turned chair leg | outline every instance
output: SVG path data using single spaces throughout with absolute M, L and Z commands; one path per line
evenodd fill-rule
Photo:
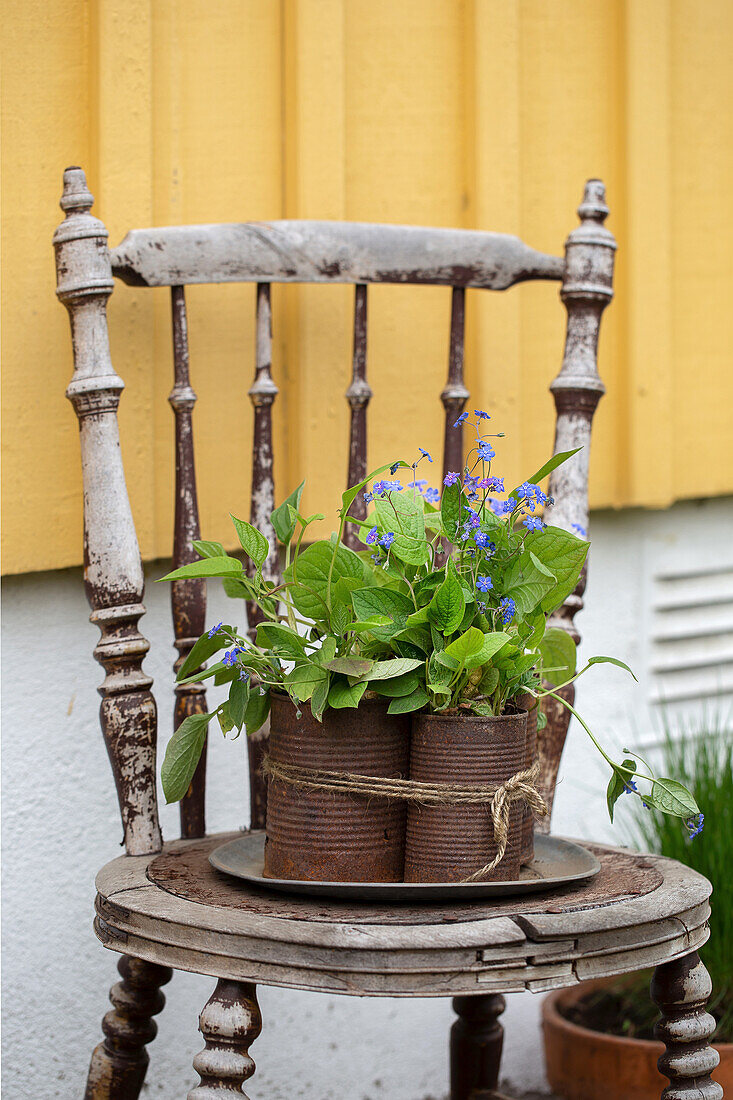
M 106 1039 L 95 1048 L 92 1055 L 84 1100 L 138 1100 L 149 1061 L 146 1045 L 156 1037 L 157 1026 L 152 1017 L 161 1012 L 166 1000 L 159 988 L 171 980 L 172 969 L 123 955 L 116 965 L 123 980 L 112 987 L 109 997 L 114 1009 L 105 1015 L 101 1026 Z
M 255 984 L 220 979 L 212 995 L 199 1017 L 199 1028 L 205 1038 L 205 1048 L 193 1059 L 193 1065 L 200 1078 L 200 1083 L 188 1092 L 188 1100 L 247 1100 L 241 1086 L 255 1072 L 255 1065 L 248 1053 L 250 1046 L 260 1034 L 262 1025 Z
M 655 1036 L 666 1044 L 666 1051 L 658 1060 L 659 1071 L 670 1079 L 670 1084 L 661 1093 L 663 1100 L 722 1100 L 723 1092 L 721 1085 L 711 1079 L 710 1073 L 719 1064 L 719 1054 L 708 1044 L 716 1025 L 713 1016 L 705 1010 L 712 988 L 711 978 L 696 951 L 684 957 L 656 967 L 651 984 L 651 996 L 663 1015 L 655 1028 Z
M 458 1016 L 451 1029 L 450 1044 L 450 1100 L 482 1100 L 497 1088 L 504 1035 L 504 1030 L 498 1019 L 506 1007 L 505 998 L 498 994 L 484 994 L 476 996 L 460 996 L 453 999 L 453 1007 Z

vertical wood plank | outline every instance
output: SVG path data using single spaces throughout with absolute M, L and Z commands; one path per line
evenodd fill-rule
M 271 375 L 272 339 L 272 318 L 270 284 L 261 283 L 256 286 L 255 367 L 255 379 L 248 392 L 254 409 L 254 423 L 250 522 L 269 540 L 270 552 L 263 568 L 263 575 L 267 580 L 276 581 L 280 575 L 277 543 L 270 517 L 275 505 L 272 427 L 271 409 L 278 391 Z M 266 784 L 261 770 L 270 724 L 266 723 L 258 733 L 248 738 L 251 828 L 264 828 L 266 813 Z M 250 603 L 247 608 L 249 632 L 253 636 L 262 615 L 256 605 Z
M 441 399 L 445 412 L 443 459 L 443 475 L 450 471 L 461 472 L 463 468 L 463 425 L 456 426 L 456 419 L 463 410 L 469 395 L 464 382 L 465 293 L 464 287 L 454 287 L 452 293 L 451 315 L 449 345 L 449 362 L 447 383 L 441 394 Z
M 171 287 L 171 299 L 174 369 L 174 385 L 168 400 L 175 414 L 175 502 L 173 567 L 178 568 L 198 559 L 191 542 L 200 538 L 200 529 L 194 455 L 192 415 L 197 396 L 190 385 L 187 317 L 184 286 Z M 176 675 L 204 628 L 206 609 L 206 583 L 201 580 L 172 581 L 171 600 L 175 640 L 178 657 L 173 665 Z M 205 795 L 207 746 L 205 742 L 200 760 L 188 791 L 180 805 L 181 835 L 186 838 L 205 836 Z M 206 713 L 206 694 L 201 684 L 175 685 L 174 730 L 191 714 Z
M 346 395 L 351 411 L 349 458 L 347 478 L 347 489 L 364 480 L 367 474 L 367 407 L 372 396 L 372 391 L 366 379 L 367 324 L 367 285 L 355 285 L 352 378 Z M 345 532 L 345 543 L 356 551 L 363 543 L 355 526 L 348 525 Z M 362 520 L 366 517 L 367 507 L 361 491 L 350 508 L 350 514 Z

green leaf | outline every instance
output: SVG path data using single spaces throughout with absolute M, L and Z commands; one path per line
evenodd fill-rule
M 496 631 L 483 634 L 483 643 L 479 652 L 470 656 L 465 663 L 467 669 L 477 668 L 489 662 L 495 655 L 499 653 L 510 640 L 510 636 L 504 632 Z
M 203 558 L 208 558 L 228 556 L 222 544 L 217 542 L 202 540 L 192 540 L 192 548 Z
M 313 660 L 322 667 L 326 668 L 328 663 L 335 658 L 337 646 L 337 641 L 335 637 L 331 636 L 325 636 L 322 641 L 320 649 L 316 650 L 312 653 L 311 658 Z
M 527 547 L 542 564 L 555 575 L 556 582 L 542 598 L 541 606 L 546 613 L 550 613 L 560 606 L 577 585 L 589 548 L 589 543 L 560 528 L 548 526 L 544 531 L 530 534 L 527 539 Z
M 386 616 L 389 620 L 389 625 L 370 628 L 370 632 L 380 641 L 388 641 L 395 632 L 404 628 L 408 617 L 414 609 L 411 599 L 403 594 L 391 589 L 373 587 L 355 590 L 351 595 L 355 614 L 360 620 L 373 620 L 375 616 Z
M 651 799 L 647 798 L 656 808 L 669 815 L 685 818 L 698 815 L 700 810 L 692 794 L 683 784 L 675 780 L 667 778 L 655 779 L 652 785 Z
M 596 656 L 588 659 L 587 663 L 589 666 L 594 664 L 609 663 L 621 668 L 628 672 L 637 683 L 638 681 L 635 675 L 629 666 L 622 661 L 613 657 L 601 656 Z
M 436 591 L 428 606 L 428 615 L 431 621 L 446 635 L 451 633 L 459 627 L 463 618 L 466 604 L 464 594 L 453 564 L 449 559 L 445 580 Z
M 409 713 L 418 710 L 426 704 L 429 700 L 428 694 L 422 686 L 420 686 L 409 695 L 398 697 L 393 699 L 388 708 L 388 714 L 400 714 Z
M 454 659 L 461 665 L 465 665 L 468 658 L 476 655 L 481 651 L 484 641 L 484 633 L 476 627 L 470 627 L 466 632 L 446 646 L 445 653 Z M 506 640 L 507 636 L 505 634 L 502 639 Z
M 382 681 L 376 681 L 370 684 L 370 689 L 380 696 L 389 697 L 400 697 L 411 694 L 418 686 L 420 682 L 418 673 L 413 670 L 398 678 Z
M 301 702 L 309 699 L 318 683 L 323 682 L 328 676 L 328 672 L 321 666 L 309 661 L 297 665 L 287 675 L 284 680 L 285 686 L 289 693 Z
M 364 681 L 351 685 L 346 681 L 340 680 L 336 680 L 331 685 L 328 696 L 328 702 L 329 706 L 335 709 L 354 708 L 358 707 L 360 701 L 367 687 L 367 683 Z
M 325 667 L 331 671 L 339 673 L 345 676 L 354 677 L 364 677 L 368 675 L 374 666 L 374 662 L 368 659 L 356 657 L 341 657 L 332 659 L 326 663 Z
M 606 794 L 607 800 L 607 806 L 611 823 L 613 823 L 614 815 L 614 807 L 618 799 L 625 791 L 630 777 L 616 765 L 612 765 L 613 769 L 612 775 L 608 785 Z M 636 763 L 630 759 L 624 759 L 622 767 L 632 773 L 636 773 Z
M 300 502 L 305 482 L 304 480 L 271 514 L 271 521 L 278 539 L 283 545 L 287 545 L 291 540 L 297 525 L 297 520 L 292 516 L 291 508 L 297 512 L 300 507 Z
M 225 701 L 215 712 L 222 734 L 226 736 L 231 730 L 235 728 L 235 724 L 231 714 L 228 701 Z
M 547 629 L 539 647 L 543 669 L 543 676 L 551 685 L 556 686 L 564 684 L 576 673 L 577 651 L 575 642 L 565 630 L 557 627 Z
M 333 600 L 331 609 L 330 622 L 331 629 L 336 636 L 342 637 L 346 634 L 349 623 L 352 617 L 352 610 L 349 605 L 340 601 Z
M 250 694 L 250 686 L 249 681 L 245 681 L 238 679 L 231 683 L 229 695 L 228 699 L 230 715 L 234 726 L 240 731 L 245 721 L 245 716 Z
M 555 582 L 551 573 L 545 568 L 541 571 L 533 562 L 528 554 L 523 554 L 507 573 L 504 581 L 508 596 L 515 600 L 520 615 L 524 616 L 532 612 L 541 602 L 546 594 L 555 587 Z
M 490 696 L 495 690 L 498 684 L 500 674 L 498 669 L 493 666 L 488 666 L 481 679 L 478 684 L 477 691 L 479 695 Z
M 353 577 L 363 583 L 364 567 L 358 556 L 344 546 L 335 547 L 328 541 L 322 540 L 307 547 L 285 571 L 284 580 L 297 582 L 289 591 L 293 602 L 298 611 L 306 618 L 324 621 L 328 615 L 327 600 L 328 580 L 332 559 L 333 563 L 332 582 L 334 586 L 342 577 Z
M 256 636 L 257 646 L 290 660 L 302 659 L 305 655 L 305 640 L 296 631 L 282 623 L 263 622 L 258 625 Z
M 261 568 L 267 558 L 270 549 L 267 538 L 256 528 L 251 524 L 237 518 L 230 513 L 230 517 L 235 527 L 241 546 L 257 567 Z
M 401 658 L 385 660 L 376 662 L 370 670 L 367 678 L 370 683 L 380 680 L 386 680 L 401 676 L 423 665 L 424 661 L 417 659 Z
M 426 655 L 429 655 L 433 650 L 433 646 L 431 633 L 428 627 L 424 625 L 412 626 L 408 626 L 400 631 L 392 637 L 391 641 L 393 645 L 399 642 L 405 642 L 415 647 Z
M 462 489 L 460 482 L 444 488 L 441 501 L 441 520 L 446 535 L 452 542 L 456 542 L 460 526 L 460 521 L 462 505 L 466 503 L 461 501 Z
M 227 670 L 228 666 L 224 666 L 223 662 L 219 661 L 204 671 L 198 671 L 181 679 L 176 681 L 181 685 L 186 685 L 190 683 L 196 683 L 215 676 L 222 670 Z
M 373 478 L 389 469 L 395 465 L 401 468 L 410 468 L 406 463 L 399 461 L 400 462 L 386 464 L 371 472 L 363 481 L 352 487 L 342 494 L 342 508 L 340 512 L 342 516 L 347 512 L 353 502 L 361 489 L 365 487 Z
M 194 714 L 188 716 L 176 729 L 167 745 L 164 759 L 161 769 L 162 784 L 167 803 L 176 802 L 183 798 L 188 790 L 206 740 L 208 726 L 213 714 Z
M 575 454 L 583 448 L 576 448 L 572 450 L 558 453 L 551 458 L 537 471 L 527 481 L 533 484 L 538 484 L 552 472 Z M 509 495 L 518 499 L 517 494 L 517 486 Z
M 255 733 L 262 727 L 268 716 L 270 708 L 270 695 L 267 689 L 259 688 L 251 690 L 245 713 L 244 722 L 247 735 L 251 735 Z
M 223 626 L 210 639 L 207 631 L 196 642 L 179 670 L 176 678 L 179 683 L 205 663 L 213 654 L 230 645 L 229 640 L 224 636 L 224 632 L 235 633 L 234 629 L 230 626 Z
M 181 579 L 198 579 L 203 578 L 237 576 L 241 574 L 243 570 L 242 563 L 237 559 L 227 556 L 209 558 L 185 565 L 158 579 L 162 581 L 169 581 Z
M 540 560 L 532 550 L 530 550 L 529 555 L 530 559 L 538 571 L 551 579 L 551 580 L 556 582 L 556 577 Z
M 327 707 L 331 678 L 327 672 L 326 678 L 318 683 L 314 689 L 311 698 L 311 711 L 315 718 L 320 722 Z
M 393 625 L 393 621 L 388 615 L 376 615 L 360 622 L 355 621 L 348 624 L 348 629 L 355 633 L 367 633 L 372 632 L 377 628 L 386 626 L 392 629 Z

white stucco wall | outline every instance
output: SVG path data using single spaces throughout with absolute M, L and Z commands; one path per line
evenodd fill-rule
M 90 1050 L 99 1040 L 108 987 L 116 979 L 115 956 L 98 945 L 91 928 L 95 871 L 119 852 L 120 831 L 113 785 L 97 720 L 99 669 L 90 658 L 98 633 L 89 623 L 79 570 L 7 579 L 3 589 L 3 1084 L 9 1100 L 81 1096 Z M 701 709 L 695 690 L 720 691 L 716 705 L 726 705 L 733 631 L 733 500 L 680 505 L 664 513 L 636 512 L 594 515 L 588 606 L 579 618 L 584 654 L 605 653 L 622 657 L 638 671 L 639 685 L 610 665 L 598 668 L 579 686 L 579 707 L 598 735 L 616 746 L 654 741 L 648 701 L 659 683 L 649 672 L 654 662 L 676 666 L 662 677 L 665 692 L 692 692 L 680 705 L 693 713 Z M 452 1016 L 449 1001 L 356 999 L 261 988 L 264 1031 L 253 1050 L 258 1072 L 246 1089 L 253 1100 L 294 1100 L 298 1097 L 347 1100 L 421 1100 L 447 1094 L 447 1035 Z M 166 987 L 167 1006 L 159 1020 L 145 1096 L 180 1100 L 196 1080 L 190 1060 L 202 1044 L 196 1029 L 197 1014 L 213 987 L 213 979 L 181 973 Z M 556 801 L 554 832 L 623 842 L 623 806 L 618 828 L 610 828 L 604 809 L 605 770 L 579 727 L 571 726 Z M 503 1073 L 517 1089 L 541 1089 L 544 1085 L 538 1019 L 540 998 L 527 994 L 508 998 Z M 162 744 L 170 736 L 173 656 L 167 586 L 151 583 L 165 571 L 161 562 L 150 569 L 143 631 L 153 644 L 147 663 L 160 709 Z M 241 826 L 248 821 L 244 744 L 227 742 L 212 736 L 208 820 L 211 831 Z M 225 600 L 215 583 L 210 586 L 210 623 L 222 618 Z M 162 810 L 164 832 L 175 836 L 178 810 Z

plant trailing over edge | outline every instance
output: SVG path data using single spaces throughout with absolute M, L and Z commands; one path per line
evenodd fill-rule
M 556 692 L 596 663 L 611 662 L 633 674 L 623 662 L 611 657 L 593 657 L 577 672 L 575 643 L 563 629 L 547 628 L 547 619 L 576 587 L 589 548 L 583 531 L 571 532 L 545 524 L 538 512 L 550 501 L 539 483 L 577 451 L 558 453 L 529 479 L 506 493 L 504 479 L 491 474 L 494 447 L 485 431 L 490 415 L 476 409 L 476 438 L 463 471 L 446 474 L 443 495 L 416 476 L 419 465 L 434 461 L 424 448 L 414 464 L 398 461 L 381 467 L 343 494 L 337 534 L 306 546 L 307 529 L 323 515 L 301 515 L 302 484 L 272 513 L 271 521 L 286 558 L 282 582 L 273 585 L 261 573 L 271 549 L 266 538 L 251 524 L 231 516 L 241 545 L 253 565 L 252 575 L 217 542 L 194 542 L 201 559 L 174 571 L 162 580 L 221 577 L 227 596 L 253 601 L 263 616 L 254 640 L 221 622 L 199 638 L 178 673 L 179 683 L 213 679 L 215 685 L 229 684 L 229 696 L 213 713 L 190 716 L 178 727 L 168 745 L 161 775 L 168 802 L 185 796 L 214 716 L 224 733 L 258 730 L 268 717 L 270 689 L 287 692 L 296 707 L 307 701 L 319 721 L 327 709 L 356 708 L 367 691 L 389 700 L 388 713 L 445 712 L 501 716 L 517 695 L 552 696 L 574 713 L 613 770 L 607 795 L 609 814 L 623 791 L 635 791 L 639 777 L 650 784 L 643 798 L 665 813 L 697 823 L 699 810 L 692 795 L 678 782 L 640 771 L 632 754 L 619 764 L 611 760 L 577 712 Z M 342 542 L 347 522 L 358 526 L 366 548 L 356 553 Z M 362 490 L 372 512 L 364 522 L 347 514 Z M 397 473 L 410 470 L 412 479 L 404 488 Z M 202 664 L 221 652 L 221 658 L 204 672 Z

